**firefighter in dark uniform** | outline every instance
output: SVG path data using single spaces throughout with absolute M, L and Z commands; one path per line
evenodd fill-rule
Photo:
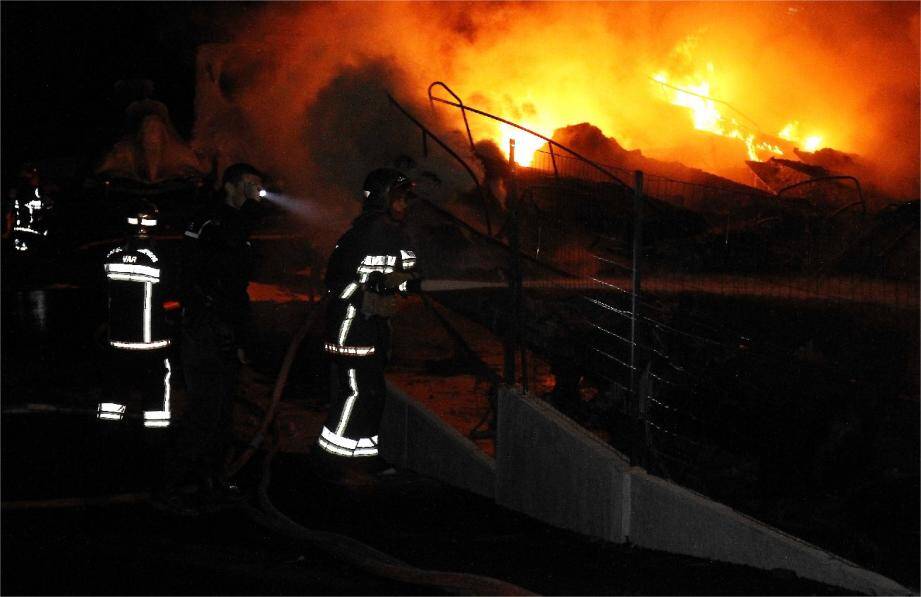
M 165 278 L 162 263 L 151 235 L 157 223 L 158 215 L 156 207 L 146 203 L 126 218 L 131 233 L 125 245 L 111 249 L 107 255 L 104 267 L 108 283 L 108 342 L 111 352 L 109 401 L 97 404 L 97 418 L 102 421 L 124 421 L 129 402 L 141 404 L 144 426 L 150 428 L 164 428 L 169 426 L 171 417 L 170 402 L 170 388 L 171 366 L 168 350 L 170 343 L 164 315 L 164 296 Z
M 323 348 L 331 360 L 331 408 L 318 441 L 321 461 L 341 468 L 369 472 L 374 466 L 363 467 L 362 461 L 382 466 L 378 456 L 378 432 L 385 396 L 384 370 L 390 353 L 390 316 L 394 314 L 396 295 L 418 291 L 421 280 L 415 273 L 415 257 L 402 226 L 408 201 L 412 195 L 412 182 L 398 170 L 378 169 L 369 174 L 364 184 L 364 201 L 362 213 L 338 242 L 329 260 L 325 279 L 330 297 Z
M 264 196 L 263 174 L 249 164 L 234 164 L 225 170 L 222 180 L 223 201 L 209 207 L 189 225 L 184 234 L 182 253 L 181 294 L 182 312 L 182 364 L 189 400 L 183 416 L 177 423 L 175 441 L 168 455 L 162 487 L 154 502 L 180 514 L 189 513 L 190 506 L 177 491 L 179 484 L 188 480 L 197 481 L 204 493 L 220 498 L 222 492 L 235 492 L 236 488 L 223 477 L 223 455 L 228 445 L 233 401 L 237 393 L 240 366 L 249 362 L 245 351 L 250 323 L 250 301 L 247 292 L 251 267 L 251 249 L 248 239 L 254 219 L 254 209 Z
M 48 222 L 48 215 L 53 205 L 52 200 L 48 197 L 37 168 L 27 164 L 20 173 L 19 185 L 11 191 L 13 202 L 13 225 L 12 230 L 13 246 L 17 252 L 26 252 L 43 245 L 49 233 Z

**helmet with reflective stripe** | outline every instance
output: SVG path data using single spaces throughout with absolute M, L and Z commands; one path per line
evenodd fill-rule
M 153 203 L 146 201 L 142 201 L 135 206 L 129 213 L 127 217 L 127 223 L 132 232 L 136 234 L 149 234 L 158 223 L 158 209 Z
M 390 207 L 393 192 L 399 190 L 410 190 L 413 186 L 412 181 L 400 171 L 388 168 L 381 168 L 373 171 L 366 177 L 363 187 L 364 203 L 363 212 L 384 212 Z

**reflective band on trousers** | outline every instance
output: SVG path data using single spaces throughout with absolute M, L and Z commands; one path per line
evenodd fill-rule
M 345 341 L 353 319 L 355 318 L 357 311 L 355 307 L 348 304 L 346 314 L 340 326 L 338 338 L 338 343 L 341 347 L 345 345 Z
M 343 346 L 330 343 L 326 343 L 324 348 L 326 352 L 351 356 L 367 356 L 375 353 L 375 347 L 371 346 Z
M 335 432 L 337 436 L 342 436 L 351 414 L 355 402 L 359 396 L 359 392 L 357 383 L 356 370 L 350 367 L 347 372 L 351 393 L 347 398 L 344 404 L 340 420 Z
M 125 405 L 114 403 L 99 403 L 97 413 L 97 418 L 107 420 L 122 420 L 126 409 Z
M 335 433 L 324 426 L 322 433 L 318 441 L 319 445 L 328 452 L 345 457 L 372 456 L 379 454 L 377 446 L 378 440 L 378 435 L 368 438 L 361 438 L 357 440 L 350 439 Z
M 170 344 L 170 340 L 166 339 L 167 340 L 161 340 L 148 343 L 140 342 L 132 342 L 110 341 L 110 345 L 117 348 L 132 350 L 151 350 L 165 347 Z
M 171 368 L 169 359 L 164 359 L 164 363 L 166 370 L 164 381 L 164 399 L 163 410 L 159 411 L 144 411 L 144 425 L 147 427 L 165 427 L 169 426 L 171 417 L 170 406 L 170 390 Z

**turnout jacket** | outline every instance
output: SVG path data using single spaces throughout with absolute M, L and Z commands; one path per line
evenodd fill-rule
M 249 240 L 250 227 L 247 215 L 223 203 L 205 211 L 194 219 L 184 232 L 182 253 L 181 296 L 184 319 L 194 320 L 205 315 L 215 315 L 221 322 L 231 325 L 239 335 L 243 333 L 250 317 L 250 301 L 247 289 L 252 269 L 252 252 Z
M 132 238 L 124 245 L 113 249 L 107 255 L 104 266 L 108 282 L 109 324 L 109 344 L 117 349 L 134 350 L 151 350 L 168 346 L 169 342 L 163 314 L 164 278 L 160 259 L 155 250 L 154 244 L 150 239 Z
M 335 355 L 361 357 L 386 352 L 387 319 L 379 316 L 363 314 L 361 309 L 364 293 L 373 292 L 367 283 L 374 277 L 400 271 L 409 271 L 415 267 L 416 256 L 401 225 L 390 218 L 386 212 L 373 212 L 359 216 L 348 231 L 341 237 L 328 262 L 325 280 L 330 295 L 324 342 L 325 352 Z

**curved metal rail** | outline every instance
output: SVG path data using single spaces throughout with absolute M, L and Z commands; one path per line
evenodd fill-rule
M 825 176 L 802 181 L 785 187 L 776 192 L 776 196 L 779 197 L 785 192 L 794 188 L 814 183 L 831 180 L 837 180 L 842 179 L 851 180 L 854 182 L 862 209 L 862 215 L 867 216 L 867 211 L 866 202 L 862 192 L 862 188 L 859 181 L 856 177 L 845 175 L 835 175 L 833 176 Z M 842 210 L 838 210 L 831 217 L 838 214 Z M 857 203 L 856 202 L 847 206 L 849 207 Z
M 469 111 L 516 128 L 544 140 L 549 146 L 556 176 L 560 176 L 556 172 L 555 154 L 553 152 L 554 147 L 562 150 L 591 166 L 608 177 L 614 182 L 620 185 L 626 190 L 633 191 L 632 187 L 609 170 L 572 149 L 534 131 L 516 123 L 490 113 L 465 105 L 451 89 L 444 83 L 440 81 L 436 81 L 429 86 L 428 91 L 430 103 L 437 102 L 456 107 L 461 109 L 472 146 L 472 138 L 466 116 L 466 112 Z M 440 86 L 449 92 L 458 101 L 454 102 L 442 98 L 433 96 L 432 91 L 435 86 Z
M 460 163 L 470 176 L 474 183 L 481 201 L 481 205 L 488 235 L 492 236 L 491 225 L 491 220 L 488 208 L 481 184 L 476 175 L 465 160 L 413 116 L 388 92 L 387 96 L 392 105 L 396 108 L 422 131 L 423 151 L 427 156 L 427 138 L 431 137 L 435 142 L 458 162 Z

